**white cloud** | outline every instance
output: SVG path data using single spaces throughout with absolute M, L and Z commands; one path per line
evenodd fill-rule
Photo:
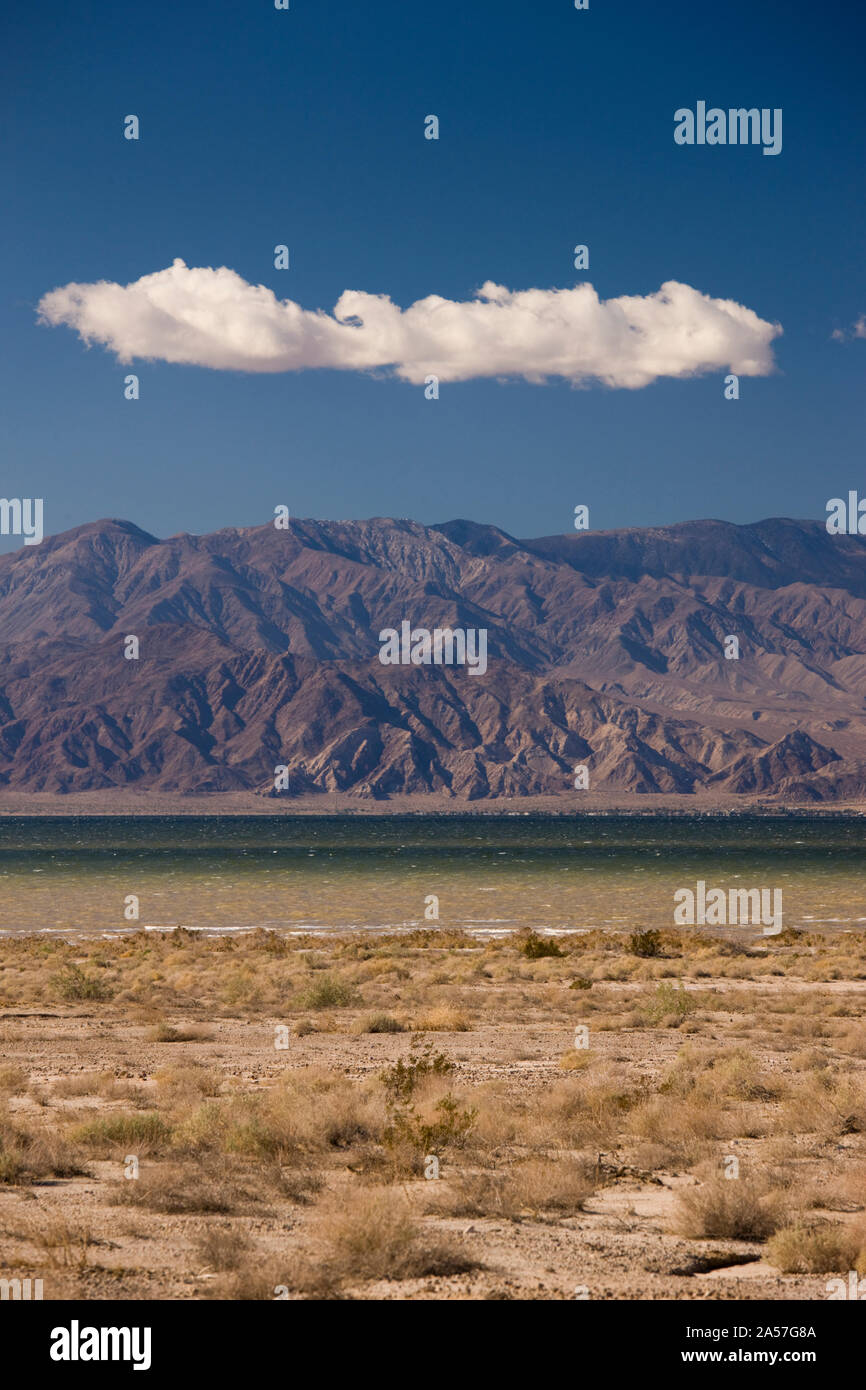
M 836 341 L 845 342 L 854 339 L 866 339 L 866 315 L 861 314 L 857 320 L 852 324 L 849 330 L 836 329 L 832 331 L 831 338 Z
M 782 330 L 736 302 L 711 298 L 684 284 L 668 280 L 655 294 L 601 300 L 590 283 L 566 289 L 512 291 L 488 281 L 471 301 L 453 301 L 432 294 L 403 310 L 386 296 L 346 290 L 331 313 L 307 310 L 290 300 L 279 301 L 269 288 L 249 284 L 230 268 L 189 268 L 178 258 L 171 266 L 125 286 L 114 283 L 68 284 L 45 295 L 38 305 L 42 322 L 72 326 L 86 343 L 101 343 L 125 363 L 138 358 L 249 372 L 279 372 L 318 368 L 364 371 L 384 368 L 417 385 L 432 373 L 445 382 L 485 377 L 522 377 L 534 383 L 558 376 L 577 384 L 595 380 L 611 387 L 640 388 L 661 377 L 683 377 L 724 369 L 746 376 L 767 375 L 775 368 L 770 343 Z

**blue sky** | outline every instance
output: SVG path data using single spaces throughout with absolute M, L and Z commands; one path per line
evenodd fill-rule
M 427 524 L 463 515 L 527 537 L 570 530 L 575 503 L 588 503 L 593 528 L 659 524 L 711 515 L 742 523 L 773 514 L 823 517 L 826 499 L 866 485 L 862 461 L 866 339 L 833 340 L 866 312 L 864 268 L 866 121 L 862 58 L 866 22 L 855 0 L 695 6 L 693 0 L 595 0 L 581 13 L 567 0 L 441 0 L 437 5 L 296 1 L 283 13 L 265 1 L 121 6 L 103 3 L 23 7 L 5 23 L 2 174 L 8 209 L 2 233 L 3 464 L 0 495 L 44 497 L 48 533 L 103 516 L 125 516 L 159 535 L 265 522 L 281 502 L 296 514 L 322 517 L 411 516 Z M 651 295 L 667 279 L 745 306 L 785 331 L 773 344 L 776 374 L 741 378 L 739 401 L 723 400 L 723 370 L 687 379 L 660 378 L 639 390 L 481 379 L 442 383 L 439 400 L 384 371 L 239 372 L 145 360 L 124 367 L 104 346 L 86 347 L 71 328 L 36 323 L 40 297 L 67 282 L 130 282 L 170 266 L 177 256 L 191 266 L 225 266 L 310 310 L 331 310 L 345 289 L 390 296 L 401 307 L 432 294 L 465 302 L 488 280 L 516 290 L 566 288 L 590 280 L 602 298 Z M 673 111 L 702 99 L 711 105 L 783 108 L 783 152 L 770 158 L 756 148 L 675 146 Z M 590 271 L 574 271 L 572 247 L 590 246 Z M 141 140 L 123 140 L 123 117 L 140 116 Z M 140 375 L 141 399 L 124 401 L 123 377 Z M 275 244 L 289 244 L 291 269 L 274 270 Z M 424 116 L 439 115 L 440 140 L 424 140 Z

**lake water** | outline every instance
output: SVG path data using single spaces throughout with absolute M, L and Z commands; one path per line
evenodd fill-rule
M 675 816 L 586 815 L 565 818 L 518 814 L 510 816 L 46 817 L 0 818 L 0 931 L 100 932 L 183 926 L 210 930 L 396 928 L 424 925 L 425 898 L 439 897 L 439 924 L 492 933 L 527 926 L 560 930 L 673 926 L 674 892 L 704 879 L 708 887 L 782 889 L 785 926 L 863 930 L 866 925 L 866 818 L 719 818 Z M 127 896 L 139 898 L 139 921 L 124 919 Z

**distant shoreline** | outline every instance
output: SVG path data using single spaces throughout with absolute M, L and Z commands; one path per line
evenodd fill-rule
M 781 803 L 769 798 L 744 798 L 649 794 L 624 798 L 577 792 L 572 796 L 538 796 L 469 801 L 434 795 L 397 796 L 386 800 L 362 799 L 352 795 L 326 793 L 293 797 L 268 797 L 238 792 L 185 795 L 120 790 L 62 794 L 10 792 L 0 795 L 0 826 L 4 818 L 49 817 L 57 818 L 186 816 L 194 818 L 257 817 L 272 819 L 342 816 L 381 818 L 408 816 L 420 818 L 446 816 L 487 819 L 532 816 L 566 819 L 582 816 L 609 816 L 744 819 L 788 818 L 795 819 L 846 819 L 866 815 L 866 801 L 823 803 Z

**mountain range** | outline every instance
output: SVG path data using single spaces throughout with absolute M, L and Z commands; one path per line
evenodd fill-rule
M 302 521 L 159 539 L 124 520 L 95 521 L 0 557 L 0 786 L 24 792 L 82 792 L 124 787 L 189 795 L 247 790 L 281 801 L 331 790 L 377 800 L 417 795 L 474 802 L 544 795 L 578 807 L 588 792 L 628 799 L 634 794 L 773 799 L 780 803 L 850 802 L 866 796 L 866 540 L 828 533 L 822 522 L 772 519 L 745 526 L 712 520 L 520 541 L 494 526 L 459 520 L 428 527 L 409 520 L 377 518 L 364 521 Z M 414 628 L 487 629 L 488 665 L 483 675 L 459 666 L 382 665 L 378 633 L 406 621 Z M 589 792 L 574 788 L 576 767 L 585 767 Z M 284 767 L 285 790 L 274 791 L 275 768 Z M 131 635 L 138 639 L 138 659 L 126 659 Z

